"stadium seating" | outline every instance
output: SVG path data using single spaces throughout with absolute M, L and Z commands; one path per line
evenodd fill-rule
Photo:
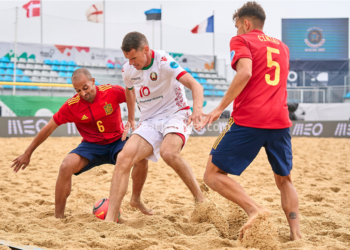
M 63 60 L 61 60 L 60 63 L 60 65 L 64 66 L 68 66 L 68 65 L 67 61 Z
M 113 64 L 109 63 L 108 62 L 106 66 L 109 68 L 115 68 Z
M 13 69 L 14 68 L 14 64 L 12 63 L 8 63 L 7 66 L 8 69 Z
M 73 66 L 68 66 L 67 71 L 74 72 L 75 70 Z
M 0 68 L 7 68 L 7 64 L 2 62 L 0 64 Z
M 76 66 L 75 62 L 73 61 L 68 61 L 68 66 Z
M 4 77 L 4 81 L 7 81 L 12 82 L 13 80 L 12 76 L 6 75 Z
M 59 71 L 59 67 L 55 65 L 53 65 L 52 68 L 53 71 Z
M 52 65 L 52 64 L 51 60 L 47 59 L 45 59 L 44 62 L 44 64 L 51 65 Z
M 0 62 L 10 62 L 9 58 L 7 57 L 2 57 L 0 60 Z
M 16 75 L 23 75 L 23 71 L 20 69 L 16 69 Z
M 57 60 L 52 60 L 52 65 L 60 65 L 59 61 Z
M 72 84 L 72 82 L 71 78 L 67 78 L 66 81 L 67 82 L 65 83 Z
M 5 70 L 0 68 L 0 75 L 4 75 L 5 74 Z
M 15 74 L 14 73 L 13 69 L 6 69 L 5 74 L 11 75 Z

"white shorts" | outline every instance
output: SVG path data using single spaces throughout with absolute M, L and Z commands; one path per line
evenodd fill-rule
M 142 121 L 133 134 L 137 134 L 145 139 L 149 143 L 153 146 L 153 154 L 146 158 L 156 163 L 160 157 L 160 148 L 164 138 L 167 134 L 172 133 L 178 133 L 183 135 L 185 139 L 183 146 L 183 148 L 191 133 L 192 129 L 192 124 L 187 125 L 188 120 L 191 114 L 191 110 L 181 110 L 166 118 L 153 120 L 149 119 Z

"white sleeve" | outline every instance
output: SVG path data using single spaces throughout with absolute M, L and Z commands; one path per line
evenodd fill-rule
M 122 74 L 123 80 L 125 84 L 125 85 L 130 91 L 133 87 L 133 83 L 130 80 L 130 70 L 128 70 L 128 65 L 125 64 L 122 69 Z
M 162 66 L 164 71 L 168 76 L 176 79 L 179 80 L 181 76 L 182 76 L 187 73 L 171 56 L 167 54 L 166 56 L 167 60 L 168 61 L 163 62 L 163 64 Z

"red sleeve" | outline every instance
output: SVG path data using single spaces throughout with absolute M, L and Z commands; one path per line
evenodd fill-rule
M 236 69 L 236 64 L 239 59 L 244 58 L 248 58 L 252 59 L 252 56 L 250 51 L 245 41 L 242 37 L 238 36 L 236 36 L 232 38 L 230 42 L 230 54 L 231 66 L 235 71 Z
M 179 74 L 178 75 L 176 78 L 176 79 L 178 82 L 180 78 L 187 73 L 189 73 L 187 71 L 183 71 Z
M 59 111 L 54 114 L 53 117 L 54 120 L 57 125 L 59 126 L 66 123 L 73 122 L 73 120 L 69 118 L 72 116 L 70 116 L 71 112 L 68 107 L 68 103 L 66 101 L 59 110 Z
M 122 103 L 126 102 L 125 89 L 122 87 L 118 85 L 112 85 L 112 87 L 117 97 L 117 99 L 118 103 Z

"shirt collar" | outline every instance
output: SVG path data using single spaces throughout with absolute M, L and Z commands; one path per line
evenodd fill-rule
M 151 67 L 152 67 L 154 60 L 154 51 L 152 50 L 151 49 L 152 53 L 152 59 L 150 65 L 146 66 L 148 67 L 143 67 L 142 70 L 147 70 Z

